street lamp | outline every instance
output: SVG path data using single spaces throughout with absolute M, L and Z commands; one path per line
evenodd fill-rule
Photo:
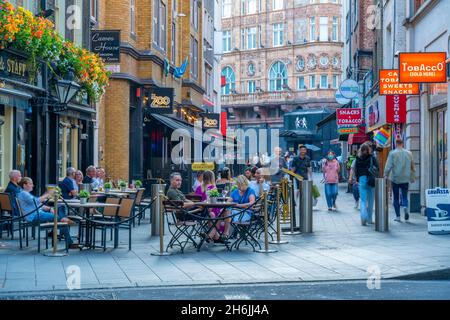
M 69 80 L 57 80 L 55 85 L 57 96 L 59 100 L 59 102 L 63 105 L 67 105 L 80 89 L 81 88 L 79 84 L 73 81 Z

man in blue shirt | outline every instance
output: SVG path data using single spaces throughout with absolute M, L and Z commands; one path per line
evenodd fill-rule
M 66 171 L 66 176 L 62 182 L 59 185 L 60 188 L 62 193 L 62 197 L 65 199 L 72 199 L 76 197 L 78 193 L 75 187 L 76 183 L 75 178 L 76 169 L 72 167 L 69 167 Z
M 20 171 L 16 170 L 12 170 L 9 174 L 10 181 L 8 184 L 6 190 L 5 188 L 5 193 L 9 193 L 10 195 L 14 212 L 13 211 L 14 216 L 18 216 L 19 214 L 16 204 L 16 197 L 22 190 L 18 185 L 22 178 L 21 173 Z

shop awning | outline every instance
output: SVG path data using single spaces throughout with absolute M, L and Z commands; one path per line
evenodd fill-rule
M 365 142 L 370 140 L 368 136 L 363 132 L 360 132 L 356 134 L 352 134 L 348 135 L 348 144 L 350 145 L 357 144 L 361 144 Z
M 0 104 L 1 104 L 17 108 L 26 110 L 29 106 L 29 101 L 32 97 L 31 95 L 26 93 L 11 89 L 1 88 L 0 89 Z

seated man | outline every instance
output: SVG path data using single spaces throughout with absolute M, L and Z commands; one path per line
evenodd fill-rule
M 18 194 L 17 198 L 19 202 L 24 214 L 28 214 L 32 212 L 42 203 L 49 199 L 51 195 L 47 193 L 40 197 L 36 197 L 31 194 L 33 190 L 34 186 L 32 179 L 25 177 L 23 177 L 19 184 L 23 191 Z M 39 221 L 40 222 L 53 222 L 55 217 L 53 209 L 47 206 L 43 206 L 43 207 L 28 216 L 24 218 L 29 222 Z M 70 235 L 69 229 L 66 227 L 61 227 L 61 232 L 64 236 L 69 246 L 69 248 L 74 249 L 78 248 L 78 245 L 73 244 L 73 241 Z M 72 224 L 72 221 L 67 218 L 63 218 L 63 210 L 58 210 L 58 221 L 65 222 Z
M 75 198 L 78 194 L 77 189 L 78 189 L 76 180 L 75 179 L 76 169 L 72 167 L 69 167 L 66 171 L 66 176 L 63 181 L 59 184 L 59 186 L 61 190 L 63 199 L 71 199 Z
M 182 179 L 181 174 L 177 172 L 171 174 L 170 179 L 170 186 L 168 190 L 166 195 L 169 200 L 178 201 L 183 201 L 184 203 L 184 208 L 191 208 L 196 205 L 195 204 L 195 203 L 189 200 L 187 200 L 185 195 L 181 192 L 180 187 L 181 189 Z
M 264 192 L 269 192 L 270 188 L 270 184 L 266 183 L 264 178 L 262 174 L 263 169 L 259 168 L 255 173 L 255 180 L 254 180 L 250 182 L 250 188 L 252 188 L 255 194 L 256 198 L 258 198 L 262 196 Z
M 9 174 L 10 181 L 8 184 L 6 190 L 5 188 L 5 193 L 6 193 L 10 194 L 11 200 L 12 201 L 13 213 L 14 216 L 18 216 L 19 214 L 17 210 L 16 202 L 15 200 L 17 196 L 22 190 L 19 185 L 19 183 L 22 179 L 21 172 L 17 170 L 12 170 Z

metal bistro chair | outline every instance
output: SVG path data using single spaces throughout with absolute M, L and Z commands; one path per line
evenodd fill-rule
M 94 221 L 107 221 L 112 222 L 116 219 L 118 207 L 105 207 L 101 213 L 99 212 L 93 215 Z M 106 230 L 105 225 L 99 224 L 94 223 L 93 228 L 93 243 L 95 248 L 96 238 L 96 230 L 100 229 L 102 233 L 101 242 L 104 250 L 106 250 Z M 120 205 L 121 199 L 114 197 L 107 197 L 105 203 L 108 204 L 113 204 Z M 113 228 L 109 228 L 111 233 L 110 234 L 110 240 L 113 241 Z
M 267 201 L 268 209 L 267 208 L 268 214 L 268 233 L 272 241 L 274 240 L 274 234 L 276 234 L 276 229 L 275 225 L 277 216 L 276 215 L 276 211 L 277 207 L 276 202 L 276 187 L 272 187 L 267 195 L 268 197 Z M 255 229 L 255 238 L 260 239 L 264 232 L 264 203 L 262 199 L 261 201 L 262 208 L 255 214 L 255 219 L 257 223 Z
M 197 228 L 199 225 L 198 221 L 193 220 L 189 215 L 189 212 L 183 208 L 184 202 L 182 201 L 167 200 L 163 201 L 164 211 L 166 219 L 168 225 L 168 229 L 172 236 L 166 248 L 166 252 L 170 248 L 176 246 L 180 247 L 182 254 L 184 250 L 189 243 L 193 244 L 194 247 L 197 248 L 197 242 L 195 241 L 195 237 L 197 233 Z
M 13 222 L 12 220 L 14 216 L 14 211 L 12 199 L 9 193 L 0 193 L 0 238 L 2 238 L 3 234 L 3 227 L 6 226 L 7 234 L 8 237 L 10 234 L 13 240 L 14 235 L 13 230 L 12 232 L 13 226 Z

